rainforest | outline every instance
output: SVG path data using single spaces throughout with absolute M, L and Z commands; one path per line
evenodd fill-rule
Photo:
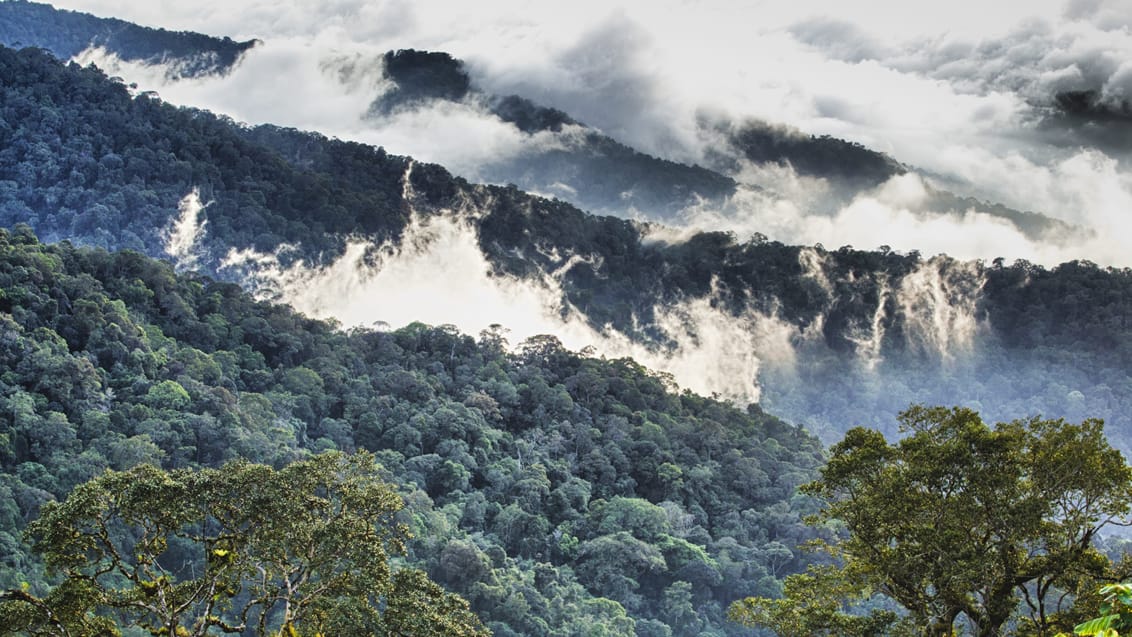
M 895 91 L 923 91 L 1010 129 L 1007 135 L 937 117 L 939 154 L 926 153 L 902 136 L 908 114 L 855 112 L 858 93 L 813 98 L 821 117 L 771 107 L 776 69 L 750 70 L 748 102 L 683 92 L 729 71 L 731 58 L 687 70 L 696 53 L 660 72 L 643 62 L 672 25 L 637 5 L 559 28 L 578 37 L 519 63 L 447 20 L 450 5 L 399 17 L 387 2 L 292 12 L 290 4 L 273 23 L 240 2 L 224 20 L 168 7 L 163 17 L 91 0 L 51 5 L 0 1 L 0 635 L 721 635 L 1086 634 L 1090 617 L 1120 631 L 1121 583 L 1130 577 L 1121 528 L 1132 514 L 1132 276 L 1127 256 L 1129 102 L 1121 96 L 1121 29 L 1107 3 L 1072 3 L 1000 36 L 949 22 L 956 45 L 885 39 L 829 17 L 769 14 L 762 33 L 823 78 L 825 64 Z M 485 12 L 466 21 L 507 32 L 535 27 Z M 991 59 L 1013 50 L 999 76 L 957 63 Z M 1079 47 L 1103 41 L 1109 48 L 1089 58 Z M 341 19 L 371 17 L 372 32 Z M 1062 56 L 1024 57 L 1043 45 Z M 291 100 L 271 92 L 290 82 Z

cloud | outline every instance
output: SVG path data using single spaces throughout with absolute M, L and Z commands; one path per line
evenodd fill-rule
M 1096 91 L 1102 102 L 1119 106 L 1132 96 L 1132 71 L 1128 61 L 1132 52 L 1132 35 L 1129 31 L 1132 3 L 1127 0 L 1075 0 L 1067 4 L 1060 21 L 1034 20 L 1021 22 L 1005 33 L 974 39 L 940 36 L 909 39 L 899 44 L 881 44 L 881 40 L 849 22 L 841 20 L 811 19 L 794 24 L 789 31 L 802 42 L 816 48 L 835 59 L 856 63 L 873 60 L 892 69 L 945 81 L 956 90 L 985 95 L 998 91 L 1013 93 L 1035 106 L 1053 106 L 1057 94 L 1068 91 Z
M 671 374 L 680 386 L 745 404 L 759 401 L 758 375 L 766 363 L 786 370 L 793 365 L 796 329 L 776 317 L 749 310 L 736 316 L 713 306 L 714 296 L 687 299 L 655 310 L 655 328 L 662 338 L 653 344 L 636 341 L 610 327 L 597 329 L 587 323 L 584 316 L 566 301 L 559 281 L 573 267 L 600 267 L 600 263 L 585 255 L 548 255 L 558 260 L 558 268 L 537 278 L 521 279 L 496 273 L 480 249 L 473 220 L 484 211 L 466 208 L 429 213 L 416 211 L 399 244 L 374 244 L 359 238 L 351 241 L 341 258 L 323 267 L 313 268 L 301 263 L 282 266 L 279 254 L 263 254 L 251 249 L 231 250 L 222 267 L 243 273 L 264 296 L 282 301 L 311 316 L 336 319 L 347 327 L 400 327 L 416 321 L 432 324 L 453 324 L 463 333 L 476 334 L 498 323 L 506 327 L 513 345 L 535 335 L 552 334 L 571 350 L 589 349 L 596 355 L 613 358 L 630 357 L 649 368 Z
M 925 139 L 923 162 L 943 176 L 940 186 L 1021 209 L 1040 211 L 1093 230 L 1093 241 L 1075 244 L 1066 239 L 1037 243 L 1000 218 L 968 211 L 932 210 L 926 201 L 924 179 L 913 174 L 847 199 L 824 179 L 799 176 L 787 166 L 746 164 L 733 176 L 748 186 L 724 204 L 690 208 L 683 216 L 684 231 L 730 229 L 745 237 L 758 232 L 782 242 L 872 248 L 882 245 L 929 254 L 946 253 L 959 258 L 1021 258 L 1049 265 L 1079 257 L 1105 264 L 1127 264 L 1126 241 L 1132 223 L 1125 211 L 1132 209 L 1132 181 L 1114 160 L 1097 151 L 1083 151 L 1043 164 L 1015 150 L 1001 150 L 978 143 L 977 137 L 933 146 Z M 230 76 L 169 82 L 161 69 L 120 62 L 100 51 L 88 52 L 84 59 L 96 61 L 113 73 L 133 78 L 147 77 L 167 101 L 201 104 L 248 122 L 269 122 L 320 131 L 385 147 L 390 151 L 440 163 L 472 180 L 503 177 L 501 167 L 518 166 L 533 153 L 568 147 L 579 131 L 571 127 L 559 134 L 544 132 L 528 137 L 473 102 L 434 102 L 416 110 L 398 111 L 384 119 L 365 116 L 373 97 L 389 89 L 380 72 L 380 55 L 361 47 L 314 55 L 322 49 L 298 39 L 266 43 Z M 1010 121 L 1009 100 L 994 108 L 995 100 L 966 95 L 958 97 L 990 108 L 984 128 Z M 277 78 L 282 75 L 305 87 L 310 100 L 279 99 Z M 967 116 L 940 112 L 939 123 L 961 129 Z M 868 122 L 877 114 L 861 109 L 857 115 L 842 113 L 842 121 Z M 694 134 L 715 147 L 722 142 L 701 126 Z M 894 72 L 873 64 L 868 71 L 882 77 Z M 905 96 L 910 109 L 920 98 Z
M 860 245 L 886 243 L 896 248 L 990 258 L 995 250 L 1050 263 L 1049 259 L 1084 258 L 1121 265 L 1130 263 L 1120 237 L 1130 236 L 1123 216 L 1113 213 L 1131 192 L 1121 154 L 1108 147 L 1081 150 L 1090 139 L 1040 126 L 1053 93 L 1093 87 L 1110 102 L 1132 94 L 1132 34 L 1118 26 L 1128 0 L 1010 3 L 965 0 L 932 4 L 896 2 L 688 3 L 680 1 L 548 4 L 535 6 L 516 0 L 470 6 L 439 1 L 343 0 L 319 3 L 252 0 L 126 3 L 103 0 L 62 0 L 61 5 L 168 27 L 264 40 L 229 77 L 169 82 L 159 70 L 118 66 L 112 72 L 156 90 L 168 101 L 205 107 L 251 123 L 270 122 L 384 146 L 390 151 L 440 163 L 471 179 L 503 176 L 489 168 L 520 163 L 532 152 L 564 142 L 551 136 L 527 138 L 474 104 L 437 104 L 377 121 L 364 117 L 370 102 L 384 90 L 376 61 L 385 50 L 406 47 L 447 51 L 467 61 L 475 85 L 495 93 L 517 92 L 560 109 L 646 152 L 679 161 L 704 163 L 721 141 L 699 124 L 705 112 L 737 122 L 748 116 L 862 143 L 916 167 L 954 192 L 1046 214 L 1090 228 L 1100 240 L 1078 245 L 1035 245 L 989 217 L 889 205 L 881 196 L 866 195 L 845 205 L 827 185 L 775 167 L 748 168 L 738 176 L 745 184 L 779 191 L 770 201 L 733 204 L 733 210 L 708 211 L 729 227 L 743 225 L 782 241 L 809 240 Z M 884 222 L 875 240 L 852 224 Z M 699 225 L 713 217 L 689 214 Z
M 822 47 L 835 58 L 851 62 L 859 62 L 870 59 L 884 59 L 893 53 L 878 40 L 853 23 L 828 17 L 814 17 L 798 23 L 791 28 L 791 32 L 802 41 L 811 44 L 821 43 Z
M 1110 30 L 1126 29 L 1132 26 L 1132 0 L 1070 0 L 1065 7 L 1064 16 L 1072 20 L 1085 20 L 1104 30 Z
M 940 257 L 923 263 L 919 268 L 902 279 L 894 296 L 906 321 L 904 325 L 906 344 L 911 351 L 926 351 L 941 358 L 946 363 L 953 362 L 959 355 L 971 353 L 976 335 L 984 326 L 976 320 L 976 305 L 984 282 L 972 264 L 951 264 Z
M 905 350 L 925 354 L 946 365 L 972 352 L 978 335 L 987 327 L 976 318 L 977 306 L 985 280 L 978 266 L 972 261 L 964 262 L 938 256 L 923 261 L 893 287 L 885 274 L 877 274 L 877 304 L 868 325 L 859 325 L 850 332 L 849 339 L 856 347 L 857 358 L 867 370 L 876 371 L 883 359 L 882 351 L 886 336 L 886 325 L 891 305 L 903 320 L 901 324 Z M 815 319 L 816 327 L 811 332 L 820 334 L 835 297 L 835 286 L 826 273 L 830 265 L 829 253 L 812 248 L 802 248 L 799 252 L 799 263 L 808 278 L 816 282 L 830 300 Z
M 207 221 L 201 218 L 201 213 L 207 205 L 201 202 L 198 189 L 194 189 L 179 202 L 178 213 L 165 233 L 166 242 L 164 247 L 165 253 L 172 258 L 177 268 L 190 270 L 195 268 L 200 258 L 200 242 L 204 235 Z
M 623 12 L 615 12 L 579 35 L 576 41 L 553 53 L 537 66 L 533 64 L 521 69 L 501 68 L 499 62 L 479 55 L 473 58 L 472 70 L 479 72 L 478 79 L 485 89 L 500 95 L 517 94 L 564 111 L 576 119 L 617 139 L 626 141 L 652 154 L 691 161 L 696 156 L 689 153 L 692 138 L 686 130 L 671 126 L 672 110 L 681 106 L 672 102 L 659 60 L 653 55 L 659 45 L 641 25 Z
M 1115 161 L 1096 152 L 1085 151 L 1048 170 L 1029 166 L 1016 158 L 1013 169 L 1004 165 L 1002 174 L 1016 189 L 1030 188 L 1037 195 L 1078 211 L 1079 221 L 1110 229 L 1110 233 L 1090 231 L 1034 239 L 1005 218 L 969 209 L 941 209 L 926 179 L 914 172 L 892 178 L 875 188 L 859 193 L 844 203 L 827 208 L 829 187 L 823 180 L 796 176 L 788 167 L 759 171 L 759 181 L 778 186 L 774 189 L 743 188 L 722 204 L 710 202 L 684 210 L 678 229 L 661 226 L 647 226 L 648 240 L 672 243 L 685 240 L 698 230 L 728 230 L 745 240 L 758 233 L 791 245 L 822 245 L 832 250 L 844 246 L 871 250 L 883 246 L 905 251 L 916 250 L 927 256 L 946 254 L 960 260 L 1020 259 L 1050 265 L 1083 257 L 1106 266 L 1127 263 L 1127 231 L 1132 229 L 1132 222 L 1127 213 L 1132 205 L 1132 177 L 1119 171 Z M 805 208 L 805 194 L 796 197 L 793 192 L 818 193 L 819 202 Z
M 337 74 L 329 72 L 321 65 L 321 51 L 332 50 L 335 57 L 354 52 L 327 48 L 329 43 L 314 41 L 273 39 L 254 49 L 231 74 L 221 77 L 208 77 L 169 81 L 160 67 L 122 61 L 100 49 L 88 50 L 77 58 L 80 63 L 94 63 L 111 75 L 119 75 L 139 84 L 140 89 L 156 90 L 165 101 L 209 109 L 251 124 L 268 123 L 305 128 L 317 128 L 335 120 L 340 123 L 327 132 L 334 135 L 336 129 L 348 130 L 355 129 L 377 89 L 359 80 L 343 83 Z
M 453 171 L 474 180 L 485 162 L 508 160 L 527 148 L 551 142 L 543 136 L 532 140 L 476 103 L 431 102 L 413 110 L 398 110 L 386 118 L 369 118 L 368 111 L 374 99 L 392 86 L 382 77 L 381 55 L 364 47 L 325 48 L 320 43 L 301 40 L 274 40 L 263 45 L 227 76 L 170 81 L 161 67 L 123 61 L 102 49 L 90 49 L 76 58 L 82 64 L 94 63 L 109 74 L 128 78 L 142 89 L 156 90 L 163 100 L 176 104 L 191 105 L 226 114 L 237 121 L 253 125 L 266 123 L 318 131 L 328 135 L 384 147 L 392 153 L 412 156 L 423 161 L 441 163 Z

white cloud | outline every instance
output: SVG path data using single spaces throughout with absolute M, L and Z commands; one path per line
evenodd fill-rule
M 695 298 L 655 309 L 655 326 L 665 341 L 647 346 L 611 328 L 595 329 L 565 300 L 559 282 L 571 267 L 593 267 L 598 263 L 584 255 L 549 255 L 560 263 L 554 272 L 535 279 L 520 279 L 495 273 L 479 248 L 476 232 L 470 221 L 483 212 L 470 208 L 425 214 L 415 212 L 400 244 L 375 245 L 360 239 L 351 241 L 342 257 L 323 268 L 310 268 L 300 263 L 283 268 L 277 255 L 263 254 L 250 249 L 230 251 L 223 267 L 241 270 L 256 282 L 260 293 L 290 304 L 300 311 L 319 318 L 334 318 L 346 326 L 403 326 L 415 321 L 454 325 L 465 333 L 476 334 L 497 323 L 507 327 L 512 344 L 536 335 L 553 334 L 570 350 L 592 349 L 595 354 L 612 358 L 631 357 L 648 368 L 672 374 L 678 384 L 704 395 L 714 394 L 745 404 L 759 400 L 758 375 L 764 363 L 786 368 L 793 366 L 795 328 L 774 317 L 751 311 L 735 316 L 712 306 L 712 297 Z
M 721 205 L 710 203 L 684 210 L 681 228 L 650 227 L 647 238 L 654 241 L 679 242 L 699 230 L 728 230 L 743 240 L 759 233 L 788 244 L 803 245 L 821 244 L 830 250 L 845 246 L 871 250 L 885 245 L 902 251 L 916 250 L 927 256 L 944 254 L 963 260 L 1021 259 L 1050 265 L 1083 257 L 1102 264 L 1119 264 L 1127 262 L 1127 232 L 1108 235 L 1098 232 L 1033 239 L 1004 218 L 977 211 L 939 209 L 923 178 L 913 173 L 897 176 L 829 211 L 803 208 L 790 195 L 791 184 L 802 184 L 803 189 L 820 192 L 828 189 L 820 180 L 798 177 L 786 168 L 773 174 L 786 189 L 774 191 L 743 188 Z M 1003 179 L 1010 179 L 1012 188 L 1032 188 L 1036 196 L 1063 203 L 1068 208 L 1081 211 L 1082 219 L 1111 229 L 1130 228 L 1132 221 L 1127 213 L 1132 207 L 1132 177 L 1118 172 L 1115 161 L 1088 150 L 1048 170 L 1014 162 L 1015 175 L 1002 166 Z
M 201 213 L 208 204 L 202 204 L 199 195 L 199 190 L 194 189 L 179 201 L 178 214 L 171 222 L 165 233 L 165 253 L 172 258 L 178 269 L 194 269 L 200 258 L 200 242 L 204 235 L 207 221 L 201 218 Z
M 1049 146 L 1048 135 L 1034 129 L 1034 98 L 1054 90 L 1097 85 L 1115 100 L 1132 91 L 1132 34 L 1121 26 L 1128 0 L 1091 0 L 991 3 L 969 0 L 948 3 L 864 2 L 652 2 L 538 4 L 510 0 L 474 4 L 433 1 L 342 0 L 327 2 L 243 0 L 127 3 L 109 0 L 62 0 L 61 5 L 168 27 L 265 40 L 230 77 L 168 82 L 161 73 L 133 66 L 112 71 L 157 90 L 166 100 L 222 111 L 241 121 L 278 123 L 384 146 L 390 151 L 441 163 L 475 180 L 483 167 L 510 160 L 554 139 L 529 140 L 472 105 L 441 105 L 375 122 L 363 117 L 373 98 L 383 90 L 376 60 L 384 50 L 406 47 L 443 50 L 468 61 L 475 82 L 494 93 L 516 92 L 560 108 L 642 150 L 682 161 L 703 161 L 705 151 L 720 141 L 698 124 L 704 111 L 737 118 L 749 115 L 859 142 L 926 170 L 955 191 L 1058 217 L 1094 229 L 1097 241 L 1083 246 L 1033 245 L 997 221 L 979 215 L 941 216 L 865 196 L 843 209 L 831 209 L 820 182 L 765 167 L 750 183 L 780 190 L 782 196 L 740 210 L 743 222 L 783 242 L 810 238 L 830 244 L 874 245 L 982 257 L 1024 255 L 1042 261 L 1077 257 L 1128 265 L 1126 203 L 1132 196 L 1126 168 L 1097 151 Z M 332 66 L 345 58 L 363 70 L 344 83 Z

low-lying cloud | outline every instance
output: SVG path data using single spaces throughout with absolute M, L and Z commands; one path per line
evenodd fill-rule
M 665 2 L 531 7 L 518 1 L 467 8 L 440 2 L 353 0 L 319 3 L 204 0 L 191 6 L 163 1 L 122 5 L 111 0 L 64 0 L 61 5 L 160 26 L 263 40 L 228 77 L 170 81 L 161 70 L 121 64 L 97 52 L 86 57 L 175 103 L 209 108 L 249 123 L 275 123 L 384 146 L 388 151 L 440 163 L 471 179 L 500 176 L 483 168 L 510 164 L 543 145 L 561 143 L 555 136 L 527 137 L 474 103 L 435 102 L 385 118 L 366 117 L 371 102 L 387 88 L 380 74 L 380 54 L 395 48 L 441 49 L 467 61 L 474 85 L 496 94 L 518 93 L 557 108 L 644 151 L 678 161 L 704 163 L 721 141 L 700 125 L 704 115 L 738 121 L 749 116 L 860 142 L 919 168 L 951 191 L 1059 218 L 1092 231 L 1096 241 L 1078 245 L 1035 245 L 990 218 L 888 205 L 881 192 L 831 207 L 818 180 L 797 179 L 789 170 L 765 169 L 754 184 L 776 192 L 767 226 L 753 229 L 778 240 L 893 247 L 984 258 L 1020 256 L 1050 265 L 1056 259 L 1085 258 L 1116 265 L 1128 264 L 1123 237 L 1130 236 L 1125 203 L 1132 198 L 1126 170 L 1103 150 L 1051 144 L 1035 99 L 1055 91 L 1095 85 L 1113 100 L 1130 93 L 1132 36 L 1121 27 L 1125 0 L 1028 3 L 1023 9 L 971 1 L 912 8 L 900 2 L 830 4 L 809 0 L 776 7 Z M 858 228 L 861 222 L 885 229 L 881 239 Z M 715 216 L 756 220 L 767 215 L 746 212 Z
M 955 90 L 986 96 L 997 92 L 1017 95 L 1030 105 L 1041 108 L 1053 108 L 1060 93 L 1094 91 L 1098 102 L 1118 110 L 1125 109 L 1132 96 L 1132 38 L 1128 30 L 1132 6 L 1127 0 L 1099 1 L 1069 1 L 1060 21 L 1033 20 L 1018 24 L 1005 33 L 979 39 L 948 37 L 923 37 L 893 44 L 847 20 L 822 17 L 809 19 L 793 25 L 790 30 L 796 38 L 833 58 L 853 63 L 875 62 L 887 68 L 944 82 Z
M 523 279 L 497 273 L 482 253 L 473 221 L 482 211 L 470 208 L 426 212 L 415 211 L 399 243 L 375 244 L 360 238 L 350 241 L 343 255 L 332 264 L 314 268 L 300 262 L 283 267 L 279 254 L 263 254 L 251 249 L 231 250 L 220 267 L 241 273 L 262 296 L 287 303 L 313 317 L 335 319 L 346 327 L 395 328 L 417 321 L 435 325 L 452 324 L 465 333 L 476 334 L 495 325 L 505 326 L 513 346 L 535 335 L 555 335 L 566 348 L 611 358 L 630 357 L 651 369 L 671 374 L 679 385 L 707 396 L 712 394 L 744 404 L 759 401 L 758 375 L 765 364 L 788 368 L 793 365 L 793 341 L 799 331 L 778 318 L 750 310 L 737 316 L 712 306 L 714 295 L 691 299 L 655 309 L 654 326 L 662 339 L 646 344 L 608 326 L 596 329 L 566 300 L 559 282 L 572 267 L 600 267 L 600 262 L 587 255 L 552 255 L 559 265 L 537 278 Z M 410 190 L 406 199 L 412 203 L 416 198 Z
M 206 229 L 207 221 L 200 216 L 206 205 L 201 203 L 199 189 L 193 189 L 180 201 L 177 213 L 164 233 L 165 239 L 164 251 L 171 258 L 178 269 L 193 270 L 201 259 L 200 245 Z
M 759 234 L 791 245 L 821 245 L 831 250 L 846 246 L 870 250 L 885 247 L 904 251 L 915 250 L 926 256 L 945 254 L 960 260 L 1022 259 L 1039 264 L 1055 264 L 1083 257 L 1102 264 L 1126 263 L 1125 235 L 1107 236 L 1097 232 L 1067 228 L 1038 238 L 1029 235 L 1008 219 L 970 208 L 943 208 L 931 194 L 931 183 L 915 172 L 893 177 L 875 188 L 863 191 L 830 210 L 816 203 L 807 209 L 804 196 L 797 199 L 782 191 L 744 187 L 724 202 L 708 202 L 685 209 L 678 228 L 652 225 L 647 230 L 650 240 L 679 243 L 698 231 L 723 230 L 733 232 L 742 241 Z M 1125 214 L 1132 204 L 1132 180 L 1116 171 L 1114 162 L 1089 151 L 1058 166 L 1058 174 L 1072 174 L 1062 182 L 1054 177 L 1032 183 L 1032 187 L 1075 185 L 1074 191 L 1055 190 L 1050 196 L 1064 197 L 1080 210 L 1090 210 L 1093 219 L 1104 219 L 1107 227 L 1118 228 L 1127 223 Z M 779 185 L 811 193 L 829 191 L 823 180 L 798 176 L 787 168 L 773 171 L 770 177 Z M 1070 220 L 1085 223 L 1085 218 Z

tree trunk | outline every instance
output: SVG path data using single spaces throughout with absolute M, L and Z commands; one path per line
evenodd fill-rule
M 1010 614 L 994 613 L 987 616 L 982 624 L 978 628 L 976 633 L 977 637 L 997 637 L 1001 634 L 1002 628 L 1009 618 Z
M 934 617 L 929 619 L 928 623 L 924 628 L 924 633 L 925 637 L 952 637 L 954 621 L 960 611 L 956 610 L 950 610 L 945 617 Z

